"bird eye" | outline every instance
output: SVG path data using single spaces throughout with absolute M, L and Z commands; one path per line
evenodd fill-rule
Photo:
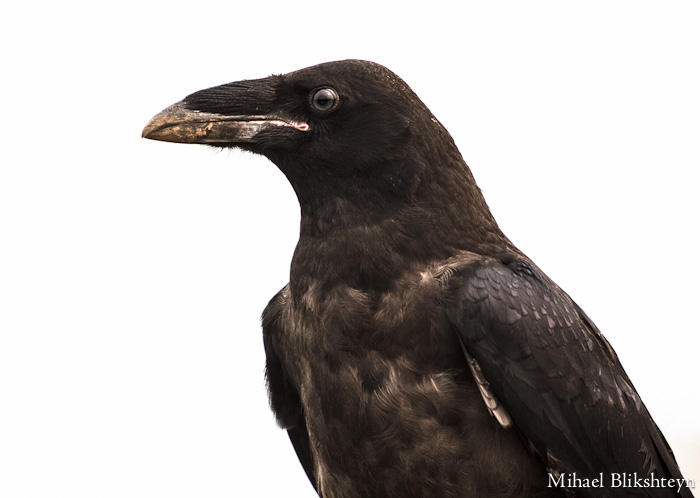
M 317 114 L 322 116 L 328 114 L 335 109 L 339 101 L 338 93 L 333 88 L 321 88 L 323 89 L 318 89 L 311 93 L 311 100 L 310 98 L 311 107 Z

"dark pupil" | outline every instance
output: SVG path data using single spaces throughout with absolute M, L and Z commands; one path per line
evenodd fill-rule
M 315 94 L 314 98 L 314 102 L 317 106 L 317 107 L 321 109 L 325 109 L 330 108 L 333 104 L 335 99 L 333 93 L 325 88 L 324 90 L 320 90 Z

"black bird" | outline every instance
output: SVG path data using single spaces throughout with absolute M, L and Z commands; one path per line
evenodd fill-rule
M 292 260 L 289 283 L 272 299 L 262 315 L 270 403 L 280 425 L 286 429 L 305 470 L 320 496 L 327 498 L 379 497 L 692 496 L 666 441 L 649 414 L 608 342 L 584 312 L 501 232 L 469 170 L 448 132 L 401 79 L 380 64 L 350 60 L 323 64 L 282 75 L 231 83 L 194 93 L 152 118 L 142 136 L 157 140 L 241 148 L 266 156 L 280 168 L 294 188 L 301 206 L 300 238 Z

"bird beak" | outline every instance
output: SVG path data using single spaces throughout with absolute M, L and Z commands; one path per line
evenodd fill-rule
M 284 127 L 294 128 L 301 131 L 308 131 L 309 124 L 272 118 L 267 116 L 234 116 L 194 111 L 186 108 L 182 101 L 166 108 L 151 119 L 145 127 L 142 133 L 143 138 L 168 142 L 206 144 L 256 143 L 255 136 L 265 129 Z

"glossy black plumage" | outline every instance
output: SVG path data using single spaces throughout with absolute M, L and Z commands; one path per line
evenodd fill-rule
M 677 479 L 682 477 L 670 450 L 605 339 L 575 303 L 502 234 L 449 134 L 403 81 L 382 66 L 364 61 L 343 61 L 316 66 L 285 75 L 224 85 L 194 93 L 154 118 L 143 134 L 152 139 L 241 147 L 266 156 L 281 168 L 294 188 L 302 209 L 300 238 L 292 263 L 289 284 L 274 297 L 262 316 L 271 406 L 281 426 L 287 429 L 305 471 L 321 496 L 330 497 L 576 496 L 674 496 L 673 488 L 551 487 L 551 478 L 575 472 L 583 479 L 623 472 Z M 314 95 L 324 89 L 322 106 Z

